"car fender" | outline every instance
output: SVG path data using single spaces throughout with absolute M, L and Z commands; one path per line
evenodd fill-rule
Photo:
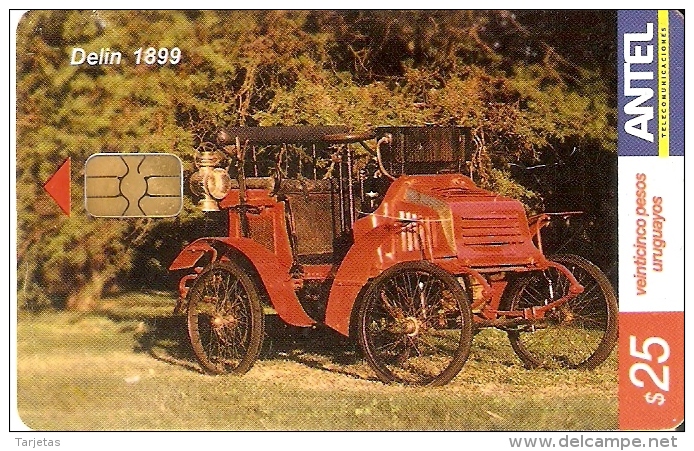
M 169 267 L 170 270 L 175 270 L 191 268 L 207 253 L 211 254 L 211 263 L 228 255 L 233 250 L 244 255 L 255 268 L 275 310 L 282 320 L 291 325 L 305 327 L 312 325 L 316 322 L 307 315 L 296 296 L 288 268 L 282 265 L 277 257 L 267 249 L 251 239 L 243 238 L 216 237 L 199 239 L 191 243 L 183 249 Z
M 367 233 L 356 243 L 352 246 L 343 260 L 337 272 L 331 288 L 326 313 L 325 324 L 344 335 L 349 337 L 350 324 L 353 308 L 360 292 L 370 279 L 377 276 L 385 270 L 400 262 L 410 260 L 418 260 L 422 255 L 418 252 L 412 252 L 405 254 L 392 252 L 393 235 L 399 235 L 401 228 L 389 223 L 373 229 Z

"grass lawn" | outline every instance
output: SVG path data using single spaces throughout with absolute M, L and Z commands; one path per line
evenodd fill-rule
M 617 367 L 616 352 L 595 371 L 545 370 L 526 370 L 513 352 L 504 333 L 486 329 L 475 337 L 470 358 L 461 372 L 449 385 L 439 388 L 417 388 L 380 384 L 349 341 L 328 330 L 301 331 L 286 326 L 272 316 L 267 317 L 264 353 L 251 371 L 243 377 L 203 375 L 200 371 L 188 343 L 184 316 L 172 316 L 173 300 L 170 294 L 130 294 L 104 300 L 102 311 L 87 315 L 63 312 L 19 313 L 17 339 L 18 413 L 28 427 L 39 430 L 467 430 L 585 430 L 617 428 Z

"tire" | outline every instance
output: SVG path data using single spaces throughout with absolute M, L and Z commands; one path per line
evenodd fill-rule
M 233 262 L 226 261 L 215 263 L 197 277 L 189 293 L 188 317 L 188 331 L 192 347 L 197 359 L 205 371 L 212 374 L 220 374 L 229 373 L 241 375 L 249 371 L 257 359 L 261 349 L 264 331 L 264 318 L 258 289 L 243 269 Z
M 396 382 L 405 384 L 438 386 L 446 384 L 458 374 L 468 358 L 472 340 L 472 314 L 467 296 L 454 277 L 439 267 L 427 262 L 417 261 L 400 263 L 388 269 L 371 282 L 360 303 L 358 317 L 358 339 L 365 358 L 380 380 L 386 383 Z
M 512 348 L 527 368 L 545 367 L 550 368 L 594 369 L 606 360 L 616 344 L 618 331 L 618 306 L 616 294 L 606 276 L 597 266 L 580 256 L 567 254 L 553 256 L 549 259 L 566 267 L 584 287 L 584 291 L 561 306 L 545 313 L 546 322 L 535 327 L 509 331 L 508 335 Z M 515 310 L 544 305 L 565 295 L 570 285 L 569 280 L 555 268 L 550 268 L 542 272 L 538 271 L 522 275 L 508 288 L 501 310 Z

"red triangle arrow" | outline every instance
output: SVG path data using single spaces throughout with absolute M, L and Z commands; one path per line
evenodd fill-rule
M 54 200 L 67 216 L 70 216 L 71 202 L 71 160 L 69 156 L 62 164 L 60 167 L 43 186 L 46 191 Z

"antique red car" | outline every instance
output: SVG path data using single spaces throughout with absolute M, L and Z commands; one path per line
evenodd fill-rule
M 528 218 L 522 203 L 480 188 L 460 171 L 473 143 L 459 127 L 385 127 L 359 134 L 341 126 L 293 127 L 238 127 L 219 130 L 216 144 L 203 146 L 196 154 L 197 172 L 190 177 L 192 192 L 201 198 L 199 204 L 204 211 L 228 210 L 228 234 L 220 237 L 203 237 L 186 246 L 171 265 L 170 270 L 187 270 L 179 284 L 179 309 L 187 308 L 188 330 L 193 350 L 202 367 L 210 373 L 246 373 L 258 357 L 264 336 L 264 306 L 271 307 L 287 324 L 309 328 L 320 323 L 358 341 L 365 358 L 381 381 L 426 385 L 445 385 L 461 370 L 468 357 L 474 333 L 481 328 L 494 327 L 506 331 L 515 352 L 527 367 L 550 366 L 591 369 L 603 362 L 613 350 L 617 335 L 617 298 L 607 278 L 595 265 L 577 255 L 543 255 L 541 231 L 554 214 L 542 214 Z

